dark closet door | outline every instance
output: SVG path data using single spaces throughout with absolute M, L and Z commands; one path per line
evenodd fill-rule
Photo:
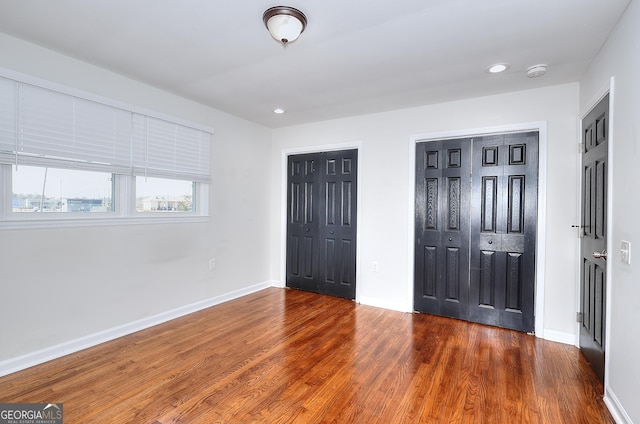
M 420 143 L 416 144 L 416 179 L 414 307 L 416 311 L 446 316 L 529 332 L 534 330 L 535 260 L 537 209 L 538 132 L 529 132 Z
M 351 299 L 355 299 L 356 273 L 357 197 L 357 150 L 346 150 L 289 156 L 289 162 L 287 249 L 287 286 L 294 288 Z
M 452 140 L 417 143 L 416 148 L 416 202 L 415 225 L 415 272 L 414 307 L 416 311 L 463 319 L 467 319 L 469 280 L 469 211 L 471 160 L 471 139 Z
M 473 190 L 471 213 L 471 271 L 469 313 L 468 320 L 528 332 L 534 331 L 535 250 L 536 244 L 537 207 L 538 132 L 529 132 L 473 138 Z
M 581 254 L 581 288 L 580 329 L 579 345 L 581 350 L 601 382 L 604 382 L 605 361 L 606 283 L 607 211 L 607 174 L 609 107 L 609 96 L 607 95 L 583 120 L 583 132 L 584 152 L 582 156 L 582 197 Z

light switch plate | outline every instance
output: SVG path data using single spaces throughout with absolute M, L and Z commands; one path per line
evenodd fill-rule
M 620 245 L 621 257 L 621 261 L 626 264 L 630 264 L 630 252 L 631 254 L 630 247 L 630 242 L 628 241 L 622 240 Z

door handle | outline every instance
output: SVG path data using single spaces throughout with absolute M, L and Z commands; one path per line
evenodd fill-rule
M 606 261 L 607 257 L 607 253 L 606 250 L 601 251 L 603 252 L 593 252 L 593 257 L 596 259 L 601 259 L 605 261 Z

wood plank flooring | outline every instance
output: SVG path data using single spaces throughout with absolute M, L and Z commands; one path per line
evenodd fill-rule
M 357 304 L 350 301 L 298 291 L 272 288 L 19 372 L 0 378 L 0 402 L 64 402 L 65 423 L 162 423 L 590 423 L 614 423 L 602 400 L 602 387 L 576 347 L 546 341 L 521 333 L 422 314 L 406 314 Z

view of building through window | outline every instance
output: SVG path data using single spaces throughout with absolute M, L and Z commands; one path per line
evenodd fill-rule
M 32 212 L 82 213 L 109 212 L 114 211 L 114 175 L 107 173 L 20 165 L 13 168 L 12 179 L 12 210 L 19 213 Z M 135 208 L 137 212 L 194 212 L 194 182 L 188 181 L 146 177 L 135 177 L 135 187 L 136 193 Z
M 113 210 L 113 175 L 108 173 L 27 166 L 13 167 L 12 182 L 12 212 L 59 212 L 63 213 L 82 212 L 108 212 Z
M 190 181 L 145 177 L 136 177 L 136 212 L 192 212 L 194 209 L 193 198 L 194 200 L 194 183 Z

